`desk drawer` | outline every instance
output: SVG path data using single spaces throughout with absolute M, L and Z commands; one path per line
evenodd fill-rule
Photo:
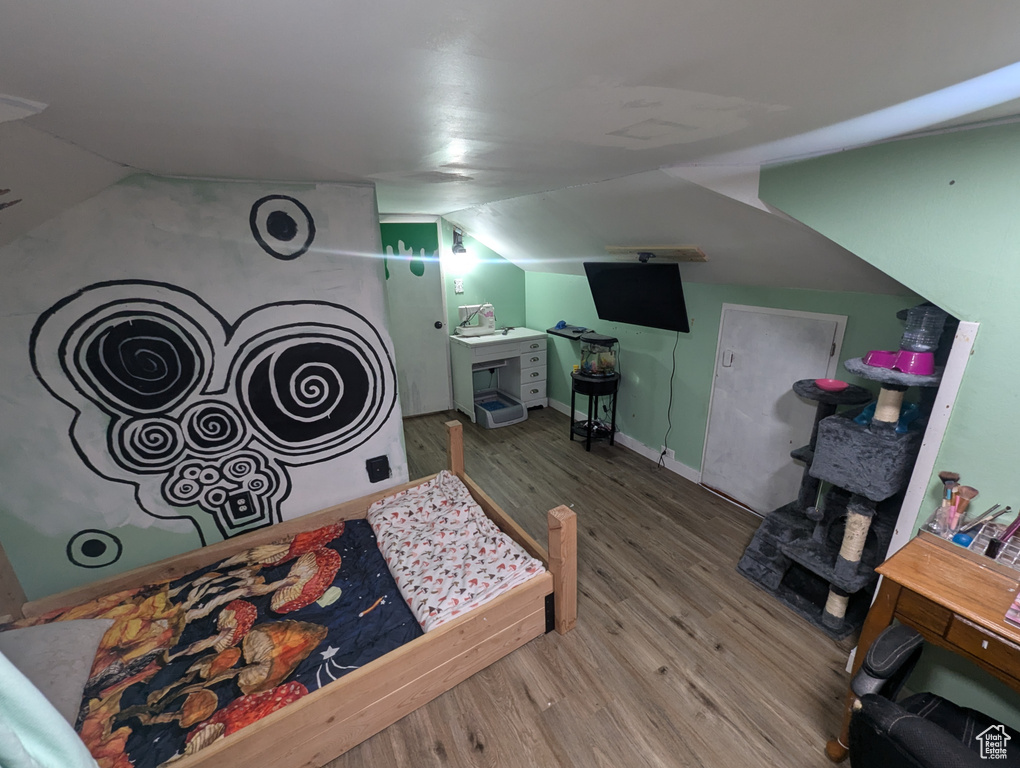
M 540 367 L 528 368 L 522 368 L 521 373 L 521 387 L 538 382 L 544 382 L 546 379 L 546 369 L 545 365 Z
M 953 615 L 951 611 L 908 589 L 903 588 L 896 605 L 896 616 L 909 624 L 932 632 L 940 636 L 944 635 Z
M 517 357 L 520 352 L 519 343 L 513 342 L 508 342 L 504 343 L 489 343 L 472 347 L 472 361 L 477 362 Z
M 1020 646 L 988 631 L 958 616 L 954 615 L 945 639 L 965 652 L 1005 672 L 1015 678 L 1020 678 Z
M 524 353 L 520 355 L 521 368 L 540 367 L 546 367 L 546 358 L 547 352 L 544 350 Z
M 534 382 L 524 382 L 521 386 L 521 400 L 526 406 L 533 401 L 538 400 L 544 400 L 546 397 L 546 381 L 538 381 Z
M 524 355 L 531 352 L 542 351 L 546 349 L 547 339 L 544 337 L 525 340 L 520 342 L 519 343 L 519 354 Z

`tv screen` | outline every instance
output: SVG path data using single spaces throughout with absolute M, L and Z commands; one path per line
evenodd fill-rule
M 678 263 L 653 263 L 585 262 L 584 266 L 599 319 L 688 333 L 689 325 Z

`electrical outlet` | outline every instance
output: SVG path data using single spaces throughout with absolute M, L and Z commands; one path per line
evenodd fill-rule
M 675 454 L 674 449 L 670 449 L 663 446 L 660 450 L 660 456 L 663 455 L 667 458 L 671 460 L 675 460 Z
M 455 294 L 464 294 L 464 283 L 463 278 L 455 278 L 453 282 L 454 282 L 454 288 Z

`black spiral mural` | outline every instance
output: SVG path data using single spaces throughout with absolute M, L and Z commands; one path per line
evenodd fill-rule
M 373 360 L 367 359 L 365 351 L 339 339 L 283 337 L 258 350 L 245 360 L 244 367 L 251 373 L 239 382 L 239 399 L 247 407 L 250 420 L 257 425 L 278 450 L 285 452 L 339 443 L 350 433 L 358 431 L 372 410 L 374 385 Z
M 204 373 L 201 359 L 195 339 L 170 316 L 157 311 L 143 314 L 137 312 L 115 313 L 111 316 L 95 318 L 84 334 L 75 353 L 74 362 L 79 374 L 88 382 L 92 391 L 113 411 L 139 414 L 164 412 L 187 397 L 198 385 Z
M 206 455 L 218 455 L 238 447 L 247 442 L 249 435 L 247 425 L 238 411 L 232 406 L 225 402 L 211 400 L 199 402 L 189 407 L 182 415 L 182 429 L 184 438 L 189 446 L 194 452 Z
M 141 473 L 154 473 L 165 472 L 173 466 L 185 449 L 185 442 L 180 425 L 172 419 L 156 417 L 119 419 L 111 424 L 110 433 L 111 453 L 117 463 L 129 471 Z
M 76 412 L 69 435 L 81 459 L 103 477 L 135 485 L 138 504 L 150 515 L 166 518 L 212 519 L 223 537 L 280 521 L 280 506 L 292 489 L 287 467 L 319 463 L 357 449 L 388 421 L 396 402 L 394 365 L 376 329 L 363 317 L 342 306 L 321 302 L 274 303 L 250 311 L 232 325 L 194 294 L 168 284 L 120 281 L 91 286 L 56 304 L 39 318 L 31 338 L 32 365 L 44 387 Z

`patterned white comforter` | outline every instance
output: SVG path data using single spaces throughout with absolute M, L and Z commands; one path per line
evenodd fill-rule
M 367 518 L 376 534 L 380 549 L 403 596 L 426 632 L 488 601 L 545 570 L 544 565 L 504 534 L 485 514 L 456 475 L 444 470 L 434 479 L 376 502 L 368 509 Z

